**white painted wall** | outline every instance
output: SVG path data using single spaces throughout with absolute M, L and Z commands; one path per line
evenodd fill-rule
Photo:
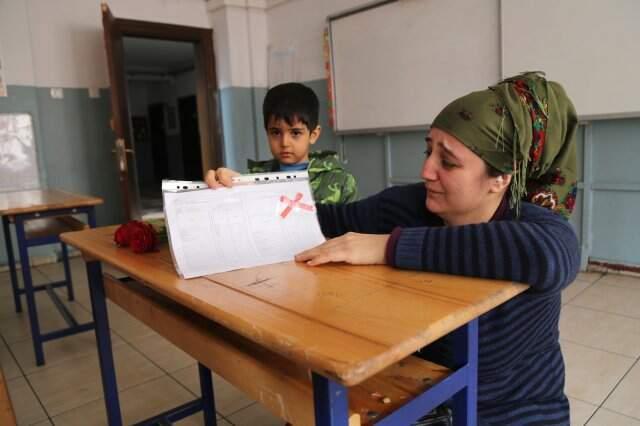
M 327 78 L 324 67 L 323 44 L 323 35 L 328 16 L 369 3 L 371 0 L 291 0 L 287 1 L 271 1 L 272 5 L 267 11 L 269 50 L 273 54 L 287 50 L 294 51 L 295 73 L 293 79 L 297 81 L 307 81 Z
M 26 85 L 44 87 L 109 87 L 106 64 L 102 28 L 100 0 L 59 0 L 53 1 L 31 0 L 0 0 L 0 47 L 6 69 L 6 80 L 9 85 Z M 201 27 L 210 27 L 205 0 L 108 0 L 113 15 L 118 17 Z
M 266 87 L 267 65 L 266 60 L 267 40 L 268 36 L 266 6 L 263 2 L 244 0 L 209 0 L 208 8 L 211 25 L 214 29 L 214 42 L 216 54 L 219 87 Z
M 290 49 L 294 52 L 295 70 L 294 79 L 302 81 L 324 78 L 322 35 L 328 15 L 367 3 L 371 0 L 153 0 L 108 0 L 111 11 L 117 17 L 200 27 L 214 28 L 214 39 L 219 87 L 266 87 L 268 83 L 268 52 Z M 89 87 L 109 87 L 105 57 L 100 6 L 101 0 L 0 0 L 0 53 L 3 57 L 7 83 L 13 85 L 80 88 Z

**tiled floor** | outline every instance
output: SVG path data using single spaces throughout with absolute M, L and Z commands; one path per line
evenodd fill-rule
M 640 389 L 640 279 L 610 274 L 584 273 L 563 293 L 564 306 L 560 323 L 561 342 L 567 367 L 566 390 L 571 402 L 572 425 L 625 425 L 640 426 L 640 406 L 637 402 Z M 94 336 L 89 332 L 45 344 L 46 366 L 35 367 L 26 314 L 14 313 L 8 273 L 0 273 L 0 360 L 20 425 L 106 425 L 106 420 Z M 131 424 L 192 399 L 198 395 L 197 365 L 194 360 L 114 305 L 109 305 L 117 377 L 124 422 Z M 284 424 L 221 378 L 213 376 L 219 425 L 280 425 Z M 75 258 L 72 262 L 77 302 L 66 303 L 78 319 L 90 319 L 90 306 L 84 266 L 81 260 Z M 54 329 L 64 324 L 46 295 L 39 293 L 38 308 L 43 330 Z M 62 267 L 58 264 L 34 267 L 34 281 L 39 282 L 62 279 Z M 178 425 L 202 425 L 202 418 L 200 413 L 182 421 Z

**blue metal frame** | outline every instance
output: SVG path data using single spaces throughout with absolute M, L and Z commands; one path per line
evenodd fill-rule
M 95 325 L 95 330 L 103 390 L 108 422 L 109 426 L 122 426 L 122 422 L 113 357 L 107 310 L 102 271 L 101 265 L 99 261 L 87 261 L 86 266 L 87 274 L 89 285 L 92 309 Z
M 316 426 L 348 426 L 348 419 L 349 415 L 348 404 L 348 389 L 339 383 L 325 377 L 314 372 L 312 376 L 314 400 L 315 422 Z
M 54 216 L 59 216 L 73 214 L 86 214 L 88 223 L 91 228 L 96 226 L 94 206 L 79 207 L 49 210 L 50 211 L 10 215 L 14 218 L 14 223 L 23 279 L 23 288 L 20 288 L 17 278 L 16 266 L 10 229 L 9 216 L 3 216 L 3 227 L 10 271 L 10 275 L 16 312 L 22 312 L 21 296 L 25 294 L 36 363 L 39 367 L 45 363 L 43 347 L 44 342 L 91 330 L 94 326 L 93 322 L 82 324 L 78 324 L 72 315 L 60 300 L 53 289 L 62 286 L 67 287 L 67 296 L 70 301 L 74 299 L 73 286 L 70 270 L 67 246 L 60 240 L 58 235 L 27 239 L 24 226 L 26 221 Z M 29 247 L 56 243 L 61 243 L 65 279 L 61 281 L 39 285 L 33 285 L 28 251 Z M 48 333 L 41 334 L 34 292 L 46 290 L 54 304 L 67 323 L 69 327 Z
M 478 319 L 474 320 L 456 330 L 452 333 L 455 371 L 449 376 L 380 421 L 373 423 L 378 426 L 410 425 L 418 419 L 446 401 L 453 399 L 453 422 L 454 426 L 466 425 L 475 426 L 477 422 L 477 379 L 478 357 Z M 347 388 L 332 380 L 317 374 L 313 372 L 314 404 L 316 422 L 316 426 L 346 426 L 348 422 L 348 405 Z
M 105 291 L 101 265 L 100 261 L 88 261 L 86 265 L 93 313 L 95 325 L 95 330 L 106 412 L 109 426 L 122 426 L 122 420 L 112 348 Z M 134 426 L 148 426 L 162 424 L 171 424 L 203 410 L 205 425 L 217 426 L 213 386 L 211 370 L 199 362 L 198 367 L 201 392 L 201 397 L 171 409 L 135 424 Z M 131 279 L 127 277 L 119 279 L 122 283 Z

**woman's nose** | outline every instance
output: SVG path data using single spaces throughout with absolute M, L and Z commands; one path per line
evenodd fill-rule
M 432 181 L 436 179 L 436 171 L 434 165 L 434 160 L 432 155 L 428 155 L 425 159 L 423 163 L 422 171 L 421 176 L 424 180 L 428 180 Z

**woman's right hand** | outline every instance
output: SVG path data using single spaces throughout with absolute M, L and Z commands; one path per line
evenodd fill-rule
M 222 187 L 232 187 L 233 183 L 232 178 L 236 176 L 240 176 L 241 174 L 231 169 L 222 167 L 215 170 L 209 170 L 205 175 L 204 179 L 207 184 L 210 188 L 215 189 Z

